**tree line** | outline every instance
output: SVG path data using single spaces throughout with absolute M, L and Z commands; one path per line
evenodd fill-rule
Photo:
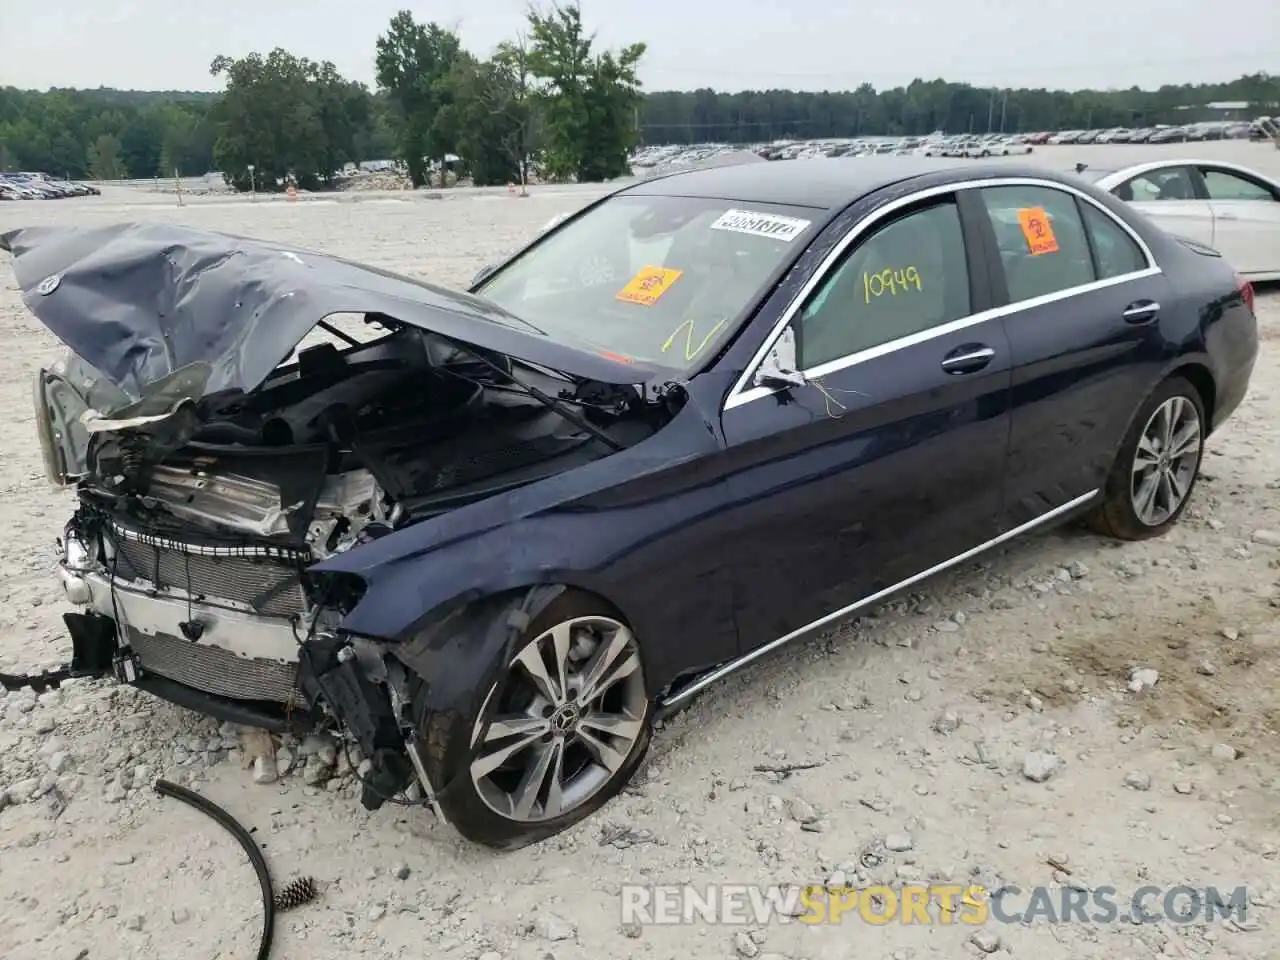
M 219 93 L 56 89 L 45 92 L 0 88 L 0 170 L 37 170 L 78 180 L 189 176 L 219 169 L 236 189 L 281 190 L 289 181 L 311 190 L 328 184 L 345 163 L 396 158 L 417 186 L 453 167 L 483 185 L 527 181 L 534 163 L 542 178 L 600 182 L 626 173 L 628 156 L 640 143 L 761 142 L 782 138 L 816 138 L 1000 130 L 1015 132 L 1185 122 L 1211 101 L 1244 101 L 1257 113 L 1280 113 L 1280 76 L 1257 73 L 1227 83 L 1166 85 L 1156 90 L 993 89 L 936 79 L 878 91 L 868 83 L 844 92 L 771 90 L 724 93 L 708 89 L 644 93 L 637 75 L 646 44 L 599 51 L 575 1 L 528 11 L 522 32 L 484 58 L 467 51 L 455 32 L 402 11 L 391 20 L 375 46 L 376 89 L 347 79 L 331 63 L 313 61 L 283 49 L 213 60 L 210 73 L 225 84 Z

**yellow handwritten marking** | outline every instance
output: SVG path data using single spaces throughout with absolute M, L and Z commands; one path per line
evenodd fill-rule
M 661 349 L 664 354 L 672 346 L 681 330 L 686 330 L 685 355 L 686 361 L 691 361 L 702 351 L 718 331 L 726 323 L 722 317 L 694 348 L 693 343 L 695 321 L 691 319 L 682 322 L 671 334 L 664 343 Z
M 900 288 L 904 293 L 911 289 L 912 283 L 917 291 L 922 290 L 922 282 L 918 269 L 913 265 L 897 271 L 889 268 L 874 274 L 864 272 L 864 301 L 869 304 L 872 297 L 878 297 L 887 292 L 896 296 Z
M 645 266 L 616 294 L 616 299 L 645 306 L 652 306 L 675 282 L 682 274 L 682 270 L 659 267 Z

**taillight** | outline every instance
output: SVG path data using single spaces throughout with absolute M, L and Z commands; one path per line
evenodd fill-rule
M 1252 313 L 1254 311 L 1255 302 L 1253 287 L 1249 281 L 1237 274 L 1236 277 L 1237 286 L 1241 294 L 1246 305 Z

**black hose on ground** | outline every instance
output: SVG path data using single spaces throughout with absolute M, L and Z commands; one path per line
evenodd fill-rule
M 211 817 L 231 833 L 245 851 L 257 874 L 261 887 L 263 907 L 263 930 L 256 960 L 268 960 L 274 936 L 275 904 L 271 880 L 266 859 L 251 834 L 233 817 L 221 807 L 199 794 L 164 779 L 156 779 L 154 789 L 158 794 L 180 800 Z

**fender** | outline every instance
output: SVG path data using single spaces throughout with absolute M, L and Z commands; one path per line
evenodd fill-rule
M 345 632 L 388 641 L 406 641 L 427 621 L 456 606 L 538 584 L 557 583 L 591 592 L 610 602 L 644 640 L 651 683 L 668 677 L 668 666 L 679 661 L 681 637 L 699 635 L 711 666 L 738 654 L 731 577 L 718 550 L 728 523 L 724 450 L 718 424 L 692 390 L 686 406 L 662 429 L 664 457 L 658 460 L 646 452 L 648 441 L 571 471 L 413 525 L 310 567 L 316 575 L 355 575 L 364 585 L 363 594 L 341 623 Z M 721 384 L 709 377 L 702 390 L 718 398 Z
M 411 563 L 397 564 L 380 570 L 368 580 L 366 593 L 341 622 L 342 631 L 408 644 L 427 626 L 463 607 L 537 585 L 557 584 L 590 592 L 609 602 L 644 640 L 646 674 L 656 690 L 670 680 L 672 666 L 680 661 L 681 637 L 694 633 L 719 641 L 707 643 L 712 664 L 737 654 L 737 632 L 732 616 L 732 583 L 719 567 L 706 570 L 697 583 L 682 579 L 675 559 L 658 567 L 673 569 L 672 579 L 664 583 L 644 574 L 653 563 L 649 550 L 662 549 L 664 555 L 678 552 L 679 530 L 655 531 L 655 511 L 611 511 L 605 518 L 592 513 L 567 513 L 529 518 L 442 548 Z M 603 522 L 624 528 L 607 541 L 589 534 Z M 709 510 L 721 495 L 718 484 L 702 492 Z M 653 540 L 673 540 L 670 549 Z

